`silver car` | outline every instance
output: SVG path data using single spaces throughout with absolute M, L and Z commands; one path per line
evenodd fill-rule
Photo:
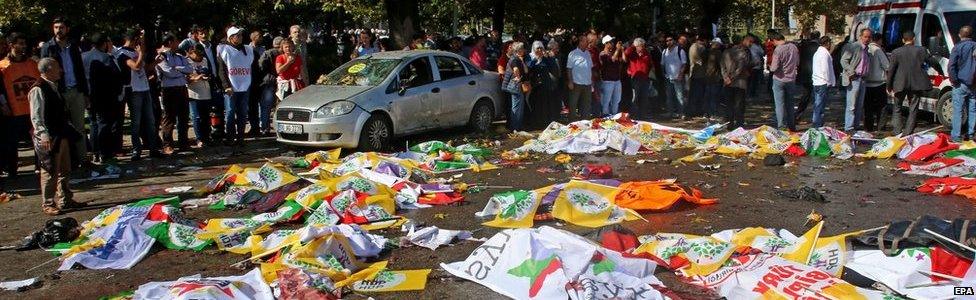
M 466 125 L 477 131 L 489 131 L 493 121 L 500 115 L 502 99 L 498 74 L 481 70 L 464 57 L 448 52 L 423 50 L 382 52 L 355 59 L 341 66 L 326 76 L 323 84 L 311 85 L 282 100 L 274 117 L 274 125 L 277 131 L 277 140 L 286 144 L 301 146 L 357 148 L 364 151 L 386 150 L 393 137 L 425 131 Z

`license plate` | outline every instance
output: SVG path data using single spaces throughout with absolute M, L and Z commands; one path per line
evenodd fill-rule
M 299 134 L 303 133 L 303 126 L 299 124 L 278 124 L 278 132 L 283 133 L 295 134 Z

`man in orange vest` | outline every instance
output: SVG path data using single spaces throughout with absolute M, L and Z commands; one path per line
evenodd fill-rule
M 10 52 L 0 63 L 0 75 L 3 79 L 3 86 L 5 91 L 6 103 L 0 103 L 0 120 L 4 130 L 0 131 L 0 170 L 5 171 L 9 177 L 17 176 L 17 146 L 22 141 L 30 141 L 30 111 L 28 95 L 31 88 L 40 77 L 36 62 L 28 56 L 28 49 L 26 37 L 19 33 L 13 33 L 8 36 L 7 41 L 10 46 Z

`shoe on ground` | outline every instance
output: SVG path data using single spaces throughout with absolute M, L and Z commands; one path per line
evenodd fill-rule
M 131 161 L 139 161 L 142 159 L 141 152 L 133 152 L 131 156 Z
M 170 155 L 174 153 L 174 148 L 170 146 L 166 146 L 162 148 L 162 153 L 166 155 Z M 151 154 L 150 156 L 152 156 Z
M 49 216 L 56 216 L 61 214 L 61 210 L 55 207 L 45 206 L 46 207 L 42 207 L 42 212 L 45 214 Z
M 88 203 L 77 202 L 72 200 L 68 200 L 70 201 L 67 201 L 61 205 L 61 209 L 74 209 L 83 208 L 88 206 Z

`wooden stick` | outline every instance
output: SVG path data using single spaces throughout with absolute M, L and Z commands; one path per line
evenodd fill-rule
M 925 227 L 924 231 L 935 236 L 951 243 L 969 251 L 976 253 L 976 249 L 973 248 L 959 242 L 951 239 L 933 231 Z
M 938 277 L 945 279 L 951 280 L 957 282 L 961 282 L 965 279 L 945 274 L 935 272 L 920 270 L 915 270 L 918 272 L 926 275 Z
M 830 295 L 824 294 L 814 290 L 807 287 L 804 287 L 805 290 L 812 292 L 819 296 L 832 300 L 839 300 L 839 298 Z
M 942 285 L 950 283 L 952 283 L 952 281 L 942 281 L 938 282 L 931 282 L 918 284 L 907 286 L 906 285 L 905 289 L 909 289 L 927 287 Z
M 29 273 L 31 271 L 40 267 L 48 264 L 59 259 L 59 257 L 55 257 L 38 265 L 26 270 L 25 269 L 25 273 Z

